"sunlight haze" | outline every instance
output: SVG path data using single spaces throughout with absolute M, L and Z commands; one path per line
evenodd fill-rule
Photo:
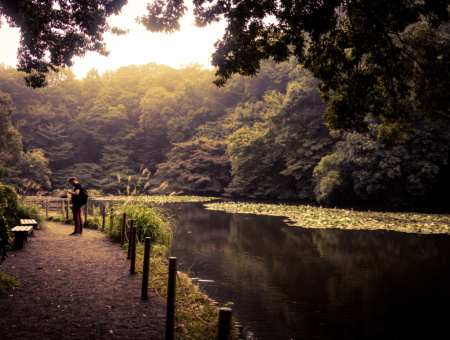
M 136 24 L 135 18 L 148 12 L 146 8 L 148 0 L 131 0 L 119 16 L 110 16 L 109 21 L 110 26 L 130 30 L 126 36 L 118 36 L 108 33 L 103 36 L 110 55 L 105 57 L 93 52 L 88 52 L 84 58 L 77 57 L 73 58 L 74 64 L 72 70 L 79 79 L 86 76 L 87 72 L 93 68 L 102 73 L 108 70 L 115 70 L 121 66 L 146 64 L 151 62 L 167 65 L 175 68 L 192 63 L 199 63 L 211 69 L 211 55 L 214 50 L 214 43 L 223 36 L 225 22 L 215 23 L 205 28 L 198 28 L 194 26 L 194 19 L 191 7 L 184 17 L 180 22 L 181 31 L 167 35 L 163 33 L 152 33 L 146 30 L 144 26 Z M 0 39 L 2 46 L 0 53 L 0 63 L 11 66 L 16 67 L 17 61 L 16 57 L 18 44 L 20 39 L 19 30 L 11 28 L 3 23 L 0 33 Z M 193 5 L 188 3 L 188 7 Z

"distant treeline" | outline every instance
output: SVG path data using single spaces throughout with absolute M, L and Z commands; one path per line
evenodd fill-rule
M 364 135 L 353 132 L 330 132 L 321 119 L 326 110 L 314 79 L 294 61 L 278 64 L 266 61 L 257 77 L 235 77 L 220 89 L 213 84 L 214 72 L 193 64 L 179 70 L 156 64 L 123 67 L 100 75 L 96 70 L 91 70 L 85 79 L 77 80 L 69 69 L 49 75 L 49 87 L 36 90 L 25 87 L 22 73 L 0 65 L 0 182 L 14 186 L 21 193 L 36 194 L 67 187 L 67 179 L 74 175 L 89 189 L 98 189 L 107 194 L 142 193 L 225 195 L 244 197 L 293 200 L 341 206 L 354 204 L 384 208 L 444 208 L 449 206 L 449 166 L 450 132 L 448 120 L 434 125 L 417 119 L 415 136 L 401 142 L 378 138 L 378 121 L 372 121 L 370 134 Z

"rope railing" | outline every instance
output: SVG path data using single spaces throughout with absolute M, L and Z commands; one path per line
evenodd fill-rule
M 150 252 L 151 256 L 153 259 L 154 264 L 156 269 L 159 273 L 163 275 L 167 275 L 169 272 L 170 271 L 163 272 L 158 266 L 156 261 L 156 257 L 154 255 L 152 247 L 150 247 Z
M 150 276 L 149 281 L 151 282 L 155 292 L 159 298 L 160 298 L 165 301 L 167 301 L 167 298 L 164 297 L 159 293 L 157 288 L 153 280 L 152 276 Z
M 182 282 L 178 273 L 177 271 L 177 276 L 179 284 L 180 284 L 180 288 L 187 303 L 190 309 L 194 315 L 198 320 L 204 324 L 210 326 L 217 327 L 220 325 L 216 323 L 217 324 L 210 323 L 204 320 L 196 313 L 186 295 Z

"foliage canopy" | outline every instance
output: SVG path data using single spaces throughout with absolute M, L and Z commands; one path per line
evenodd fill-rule
M 73 56 L 82 56 L 89 51 L 94 51 L 104 55 L 108 55 L 102 36 L 105 32 L 112 30 L 108 25 L 106 21 L 110 15 L 119 13 L 122 7 L 126 4 L 128 0 L 97 0 L 93 1 L 77 0 L 62 1 L 52 0 L 35 1 L 31 0 L 18 1 L 14 0 L 0 0 L 0 20 L 3 16 L 11 26 L 21 28 L 21 39 L 18 54 L 19 62 L 18 69 L 27 73 L 26 80 L 27 85 L 34 87 L 41 87 L 46 85 L 46 75 L 50 69 L 55 71 L 59 65 L 71 67 Z M 124 33 L 115 28 L 113 32 Z
M 237 76 L 228 80 L 227 86 L 219 88 L 213 85 L 214 72 L 194 64 L 178 70 L 153 64 L 126 67 L 100 75 L 93 69 L 85 79 L 77 80 L 69 69 L 49 74 L 50 86 L 35 90 L 27 88 L 22 81 L 23 72 L 0 66 L 0 89 L 4 94 L 0 112 L 4 118 L 2 128 L 12 129 L 21 144 L 14 148 L 6 147 L 3 139 L 0 180 L 5 184 L 11 185 L 22 194 L 37 194 L 67 187 L 67 177 L 75 175 L 88 190 L 96 189 L 108 194 L 133 193 L 187 193 L 201 195 L 227 195 L 276 199 L 289 199 L 330 204 L 362 204 L 394 207 L 448 207 L 447 201 L 431 199 L 435 197 L 449 197 L 445 193 L 450 187 L 449 165 L 450 145 L 448 119 L 438 124 L 426 124 L 414 113 L 414 129 L 418 132 L 402 143 L 377 137 L 380 128 L 376 120 L 371 120 L 370 134 L 329 132 L 321 117 L 327 109 L 317 89 L 318 81 L 293 58 L 288 62 L 262 61 L 258 77 Z M 10 162 L 9 152 L 16 149 L 17 162 Z
M 331 129 L 355 130 L 368 133 L 370 117 L 381 118 L 380 135 L 403 140 L 414 131 L 411 113 L 418 110 L 429 121 L 439 121 L 449 116 L 449 100 L 447 90 L 449 86 L 449 0 L 425 0 L 421 1 L 347 0 L 259 0 L 193 0 L 197 26 L 203 27 L 215 21 L 227 20 L 225 35 L 215 45 L 216 50 L 212 58 L 212 64 L 217 67 L 215 84 L 221 86 L 234 74 L 255 75 L 260 69 L 262 60 L 271 58 L 277 62 L 287 61 L 292 55 L 319 80 L 323 98 L 330 104 L 324 118 Z M 107 31 L 122 33 L 119 29 L 109 27 L 106 20 L 111 14 L 118 13 L 127 1 L 119 0 L 21 1 L 0 0 L 0 13 L 10 24 L 21 28 L 22 38 L 19 53 L 19 69 L 28 73 L 27 84 L 36 87 L 45 86 L 48 67 L 54 70 L 58 66 L 71 66 L 73 55 L 83 55 L 88 51 L 96 51 L 104 55 L 108 55 L 101 36 Z M 136 19 L 151 31 L 169 33 L 180 29 L 179 20 L 187 9 L 183 0 L 157 0 L 147 6 L 148 13 Z

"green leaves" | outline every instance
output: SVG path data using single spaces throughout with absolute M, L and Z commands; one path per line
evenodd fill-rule
M 19 132 L 13 127 L 11 119 L 13 111 L 13 104 L 10 95 L 0 91 L 0 170 L 5 167 L 13 166 L 20 161 L 22 148 L 22 141 Z M 2 171 L 0 171 L 0 181 L 2 177 Z
M 154 187 L 152 193 L 164 193 L 203 194 L 218 195 L 222 193 L 230 181 L 229 168 L 229 161 L 225 154 L 225 150 L 226 146 L 224 142 L 207 140 L 202 138 L 189 142 L 181 143 L 174 146 L 167 156 L 167 161 L 158 165 L 155 175 L 150 182 Z
M 436 122 L 448 116 L 449 101 L 444 89 L 449 88 L 448 51 L 448 24 L 449 16 L 446 3 L 432 0 L 421 2 L 399 1 L 392 2 L 378 1 L 292 1 L 275 4 L 272 0 L 254 2 L 241 0 L 227 7 L 219 0 L 205 8 L 204 1 L 196 1 L 196 14 L 202 24 L 225 15 L 228 25 L 224 38 L 216 43 L 213 64 L 218 67 L 216 84 L 222 87 L 233 74 L 254 75 L 259 71 L 261 60 L 272 58 L 278 62 L 286 60 L 292 54 L 321 82 L 320 87 L 324 98 L 329 104 L 325 118 L 329 127 L 335 130 L 355 130 L 361 133 L 368 133 L 368 118 L 381 117 L 380 136 L 401 140 L 414 133 L 411 113 L 418 109 L 423 118 Z
M 38 1 L 0 1 L 1 10 L 0 15 L 6 17 L 10 25 L 21 28 L 21 41 L 18 55 L 19 59 L 18 69 L 27 73 L 25 79 L 27 86 L 35 87 L 43 87 L 48 84 L 46 78 L 50 70 L 57 71 L 57 67 L 71 67 L 73 56 L 82 56 L 89 51 L 94 51 L 104 55 L 108 55 L 104 44 L 102 35 L 110 29 L 106 21 L 108 16 L 114 13 L 118 13 L 125 4 L 126 0 L 99 0 L 86 3 L 85 1 L 73 0 L 67 3 L 54 0 Z
M 318 200 L 327 203 L 360 200 L 385 205 L 401 207 L 424 206 L 445 206 L 448 201 L 445 197 L 439 202 L 437 196 L 442 197 L 448 188 L 443 181 L 440 186 L 440 191 L 435 184 L 441 177 L 446 175 L 450 141 L 448 131 L 448 122 L 443 122 L 439 125 L 423 124 L 416 125 L 417 134 L 403 143 L 376 138 L 378 133 L 375 125 L 371 125 L 371 134 L 366 136 L 355 133 L 344 134 L 344 140 L 336 144 L 336 152 L 323 158 L 314 170 L 316 181 L 315 193 Z
M 357 211 L 342 209 L 332 209 L 301 205 L 284 205 L 253 203 L 209 203 L 205 204 L 207 209 L 216 210 L 221 210 L 232 213 L 262 214 L 263 215 L 284 216 L 288 218 L 285 222 L 292 226 L 296 226 L 306 228 L 330 228 L 349 229 L 372 230 L 382 229 L 413 233 L 436 234 L 444 233 L 450 235 L 450 218 L 446 215 L 438 215 L 411 213 L 389 213 L 365 211 Z
M 329 151 L 333 141 L 322 121 L 322 117 L 325 107 L 321 100 L 314 81 L 308 73 L 298 67 L 292 74 L 293 79 L 288 85 L 286 94 L 273 91 L 266 94 L 263 102 L 258 107 L 263 121 L 236 131 L 229 138 L 228 148 L 232 169 L 232 181 L 228 189 L 229 193 L 259 197 L 313 199 L 312 170 L 324 155 Z
M 168 1 L 160 0 L 156 0 L 151 4 L 147 4 L 148 15 L 136 18 L 137 22 L 144 25 L 149 31 L 156 32 L 172 33 L 176 30 L 180 30 L 179 20 L 187 9 L 183 0 L 172 0 Z

